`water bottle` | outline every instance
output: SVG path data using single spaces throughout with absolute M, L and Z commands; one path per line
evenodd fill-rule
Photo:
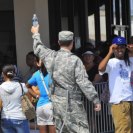
M 38 24 L 38 19 L 36 15 L 37 14 L 33 14 L 32 23 L 35 28 Z

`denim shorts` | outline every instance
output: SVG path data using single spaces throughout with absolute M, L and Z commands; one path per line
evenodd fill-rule
M 10 119 L 2 119 L 1 122 L 1 126 L 3 133 L 30 133 L 29 124 L 28 125 L 28 120 L 24 120 Z

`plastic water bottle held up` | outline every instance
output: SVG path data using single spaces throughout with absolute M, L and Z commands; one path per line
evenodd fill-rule
M 34 27 L 38 26 L 38 19 L 36 14 L 33 14 L 32 23 Z

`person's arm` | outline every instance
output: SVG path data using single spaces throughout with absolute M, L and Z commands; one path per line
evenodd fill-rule
M 31 87 L 34 92 L 38 95 L 40 95 L 40 92 L 37 86 L 33 86 Z
M 33 35 L 32 37 L 33 39 L 33 48 L 34 52 L 38 57 L 39 55 L 39 57 L 43 62 L 45 58 L 45 62 L 47 60 L 49 60 L 49 58 L 53 58 L 55 54 L 55 51 L 50 49 L 51 48 L 46 47 L 41 41 L 40 35 L 39 32 L 39 26 L 36 27 L 32 26 L 31 31 Z
M 28 88 L 28 92 L 35 98 L 39 98 L 39 95 L 35 93 L 32 89 L 32 86 L 28 83 L 26 83 L 26 87 Z
M 100 62 L 98 69 L 100 72 L 104 72 L 106 69 L 107 64 L 109 60 L 113 53 L 113 49 L 117 47 L 118 46 L 114 44 L 113 43 L 110 47 L 109 51 L 105 58 Z
M 81 60 L 79 59 L 78 58 L 75 70 L 75 74 L 76 82 L 79 87 L 84 94 L 88 100 L 92 101 L 95 105 L 95 111 L 99 111 L 101 110 L 101 106 L 100 101 L 98 95 L 98 94 L 95 89 L 95 88 L 92 83 L 88 80 L 88 76 L 86 72 L 85 68 Z
M 26 84 L 26 87 L 28 88 L 28 92 L 34 97 L 37 98 L 39 98 L 39 95 L 34 92 L 32 88 L 32 86 L 37 86 L 36 77 L 36 73 L 37 73 L 36 71 L 28 81 Z
M 0 96 L 0 112 L 2 108 L 2 100 Z
M 101 75 L 97 73 L 95 76 L 93 82 L 92 80 L 93 85 L 95 83 L 97 83 L 102 81 L 102 76 Z

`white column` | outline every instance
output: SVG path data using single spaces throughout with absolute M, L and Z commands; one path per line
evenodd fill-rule
M 16 43 L 16 48 L 17 60 L 17 64 L 20 69 L 23 75 L 27 70 L 29 68 L 27 67 L 25 59 L 26 55 L 28 52 L 33 50 L 32 47 L 32 35 L 30 30 L 32 25 L 32 17 L 34 13 L 36 13 L 38 17 L 40 25 L 40 29 L 42 40 L 44 43 L 49 44 L 49 29 L 48 12 L 48 0 L 14 0 L 14 9 L 15 25 Z

